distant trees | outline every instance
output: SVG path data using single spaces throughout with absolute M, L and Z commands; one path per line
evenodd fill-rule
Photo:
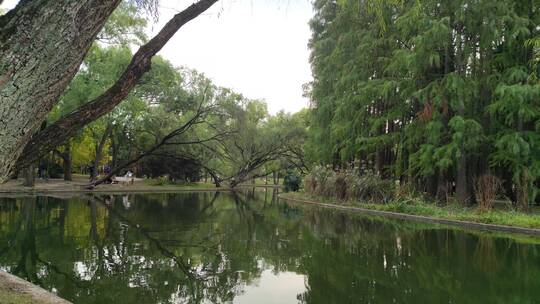
M 304 125 L 294 125 L 295 116 L 279 112 L 276 116 L 270 116 L 267 110 L 266 103 L 256 100 L 249 100 L 237 95 L 237 102 L 225 105 L 228 120 L 221 122 L 230 127 L 233 132 L 230 136 L 225 137 L 213 150 L 218 160 L 215 170 L 220 173 L 223 179 L 233 186 L 251 179 L 267 176 L 272 173 L 265 170 L 265 166 L 273 162 L 284 159 L 291 162 L 296 162 L 300 168 L 302 156 L 294 154 L 295 146 L 301 148 L 303 140 L 302 130 L 306 130 Z
M 329 164 L 345 168 L 354 167 L 361 171 L 372 170 L 382 177 L 400 180 L 443 200 L 454 195 L 461 203 L 473 199 L 473 186 L 477 178 L 488 172 L 504 179 L 505 193 L 524 207 L 534 200 L 540 175 L 540 105 L 540 86 L 538 82 L 537 49 L 534 43 L 538 36 L 540 13 L 537 1 L 469 1 L 465 0 L 439 1 L 406 1 L 400 4 L 389 1 L 375 1 L 374 9 L 365 9 L 368 2 L 316 0 L 314 4 L 316 14 L 312 20 L 311 59 L 315 81 L 311 84 L 312 114 L 309 139 L 306 149 L 309 162 Z
M 101 184 L 114 175 L 122 175 L 127 169 L 135 170 L 138 175 L 152 177 L 166 176 L 177 182 L 199 181 L 203 175 L 210 176 L 212 181 L 218 186 L 224 183 L 233 187 L 246 180 L 282 171 L 288 168 L 304 168 L 302 149 L 306 135 L 306 111 L 292 115 L 281 112 L 274 116 L 269 114 L 265 102 L 246 98 L 228 89 L 218 87 L 202 74 L 188 68 L 176 67 L 157 55 L 153 60 L 152 69 L 146 73 L 121 104 L 107 114 L 78 130 L 73 137 L 54 149 L 55 163 L 63 163 L 65 178 L 69 180 L 72 171 L 91 173 L 91 187 Z M 127 35 L 136 37 L 137 28 L 129 27 L 108 36 L 110 43 L 93 45 L 84 61 L 83 66 L 48 117 L 46 125 L 56 125 L 58 121 L 81 106 L 86 104 L 112 85 L 130 62 L 131 54 L 128 44 L 134 42 Z M 111 171 L 98 179 L 97 174 L 105 164 L 110 165 Z M 122 7 L 118 10 L 124 18 L 129 18 L 123 12 L 130 13 L 129 7 Z M 135 15 L 131 14 L 129 24 L 139 24 Z

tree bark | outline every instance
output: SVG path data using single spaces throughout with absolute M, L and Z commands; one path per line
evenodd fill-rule
M 450 187 L 450 183 L 447 174 L 444 170 L 440 169 L 439 172 L 436 195 L 437 200 L 442 203 L 447 203 L 448 201 L 449 194 L 451 190 Z
M 467 178 L 467 152 L 465 148 L 463 142 L 459 144 L 460 155 L 457 161 L 456 188 L 456 198 L 460 204 L 464 204 L 468 202 L 471 196 L 469 190 Z M 457 47 L 455 62 L 456 60 L 456 69 L 460 77 L 465 77 L 464 50 L 464 43 L 461 38 L 462 32 L 462 27 L 458 25 L 457 32 L 458 32 L 456 44 L 456 49 Z M 465 100 L 462 100 L 457 109 L 457 114 L 465 119 Z M 448 54 L 448 47 L 447 52 Z
M 84 126 L 106 114 L 116 107 L 130 92 L 141 78 L 151 68 L 151 59 L 173 36 L 183 25 L 195 18 L 212 6 L 217 0 L 200 0 L 183 11 L 177 14 L 162 28 L 160 32 L 147 43 L 140 48 L 133 57 L 129 65 L 115 84 L 104 93 L 56 122 L 34 136 L 25 148 L 21 158 L 17 162 L 17 167 L 24 167 L 37 159 L 41 156 L 52 150 L 71 137 Z
M 61 158 L 63 163 L 64 179 L 64 180 L 68 181 L 72 181 L 72 162 L 71 147 L 71 143 L 69 142 L 64 145 L 64 152 L 61 152 L 55 149 L 53 154 Z
M 464 204 L 469 201 L 471 197 L 468 186 L 467 181 L 467 163 L 466 156 L 462 154 L 460 158 L 458 159 L 457 164 L 456 187 L 456 198 L 460 204 Z
M 69 143 L 65 145 L 65 158 L 63 158 L 63 162 L 64 180 L 67 181 L 72 181 L 72 160 L 71 147 L 71 143 Z
M 5 182 L 14 169 L 16 161 L 36 130 L 59 99 L 60 96 L 74 76 L 93 41 L 107 19 L 120 2 L 120 0 L 54 0 L 28 0 L 19 2 L 17 7 L 0 17 L 0 161 L 0 182 Z
M 218 176 L 214 173 L 210 171 L 209 172 L 209 173 L 211 176 L 213 180 L 216 187 L 216 188 L 220 188 L 221 186 L 221 182 Z
M 111 138 L 110 136 L 111 141 L 112 153 L 112 162 L 111 167 L 114 168 L 117 166 L 118 162 L 119 145 L 118 141 L 115 137 L 114 131 L 112 132 L 111 133 Z
M 24 179 L 23 186 L 26 187 L 34 187 L 35 185 L 35 173 L 34 166 L 32 165 L 24 169 Z
M 109 123 L 106 128 L 101 138 L 99 143 L 97 145 L 95 151 L 95 156 L 91 173 L 91 181 L 95 181 L 98 175 L 98 169 L 100 161 L 101 161 L 103 149 L 106 143 L 106 141 L 113 128 L 113 124 Z

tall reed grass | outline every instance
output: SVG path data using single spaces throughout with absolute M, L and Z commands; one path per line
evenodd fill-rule
M 304 183 L 304 188 L 306 193 L 323 197 L 336 199 L 340 201 L 359 201 L 373 203 L 386 203 L 394 197 L 395 187 L 393 181 L 381 179 L 378 175 L 368 172 L 361 175 L 352 170 L 335 171 L 328 167 L 316 166 L 306 177 Z

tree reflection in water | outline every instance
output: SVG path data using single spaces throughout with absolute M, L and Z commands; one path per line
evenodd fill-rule
M 304 276 L 305 288 L 288 300 L 293 303 L 534 303 L 540 294 L 540 247 L 531 240 L 517 240 L 480 234 L 474 234 L 419 224 L 349 215 L 341 212 L 285 204 L 277 200 L 276 192 L 250 189 L 243 193 L 198 193 L 130 195 L 128 207 L 123 196 L 83 196 L 63 199 L 50 197 L 0 198 L 0 264 L 4 269 L 54 291 L 76 303 L 216 303 L 233 301 L 246 290 L 253 290 L 261 276 L 274 276 L 287 281 L 287 274 L 296 273 Z M 267 297 L 259 299 L 260 304 L 272 299 Z M 281 291 L 277 287 L 272 293 L 278 296 Z

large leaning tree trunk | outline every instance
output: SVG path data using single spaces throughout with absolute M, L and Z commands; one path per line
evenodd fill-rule
M 70 138 L 79 130 L 86 125 L 94 121 L 113 110 L 118 104 L 124 100 L 142 77 L 151 68 L 151 60 L 175 34 L 181 27 L 201 14 L 219 0 L 199 0 L 169 20 L 159 33 L 137 51 L 128 66 L 118 80 L 106 91 L 101 95 L 62 118 L 57 121 L 35 135 L 24 149 L 22 156 L 17 160 L 17 168 L 23 168 L 29 165 Z
M 121 0 L 21 0 L 17 7 L 0 17 L 0 182 L 6 181 L 10 175 L 18 158 L 36 130 L 56 103 L 68 84 L 74 76 L 93 41 L 110 15 Z

